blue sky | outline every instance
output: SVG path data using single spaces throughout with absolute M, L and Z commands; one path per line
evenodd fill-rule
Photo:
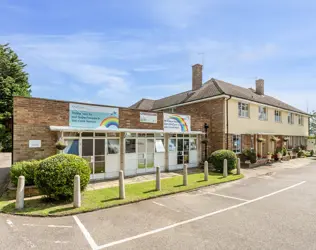
M 315 93 L 316 89 L 316 28 L 316 3 L 312 1 L 269 0 L 263 1 L 203 0 L 136 0 L 132 1 L 106 0 L 83 1 L 63 0 L 48 1 L 40 0 L 24 1 L 0 0 L 0 43 L 9 43 L 27 65 L 26 69 L 29 73 L 33 96 L 49 98 L 125 106 L 129 106 L 143 97 L 155 99 L 191 89 L 191 65 L 204 62 L 204 82 L 213 77 L 246 87 L 254 87 L 257 76 L 264 79 L 267 93 L 306 111 L 308 102 L 309 110 L 316 109 Z

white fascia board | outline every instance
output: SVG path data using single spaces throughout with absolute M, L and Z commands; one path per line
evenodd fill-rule
M 157 133 L 182 134 L 204 134 L 204 133 L 200 131 L 180 132 L 166 132 L 163 130 L 140 129 L 134 129 L 122 128 L 115 130 L 104 129 L 98 128 L 95 129 L 91 128 L 84 128 L 65 126 L 50 126 L 50 130 L 52 131 L 65 132 L 113 132 L 117 133 L 122 132 L 141 133 Z
M 255 104 L 259 106 L 262 106 L 272 108 L 278 110 L 289 112 L 295 114 L 301 115 L 306 117 L 310 117 L 309 115 L 303 114 L 298 112 L 292 111 L 285 109 L 270 105 L 261 103 L 259 102 L 251 101 L 246 99 L 235 97 L 233 97 L 230 99 L 240 101 L 244 103 Z
M 166 109 L 182 106 L 188 105 L 192 104 L 206 101 L 211 100 L 213 100 L 221 98 L 228 98 L 231 96 L 225 95 L 217 95 L 217 96 L 206 98 L 200 99 L 195 101 L 187 102 L 179 104 L 169 106 L 161 108 L 155 109 L 152 111 L 160 111 Z

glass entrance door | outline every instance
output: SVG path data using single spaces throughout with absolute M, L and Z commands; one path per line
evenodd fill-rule
M 95 139 L 94 142 L 94 178 L 97 179 L 105 178 L 105 139 Z
M 88 161 L 91 171 L 91 175 L 93 174 L 94 166 L 94 159 L 93 154 L 94 156 L 93 149 L 93 139 L 82 139 L 82 158 L 83 158 Z
M 189 149 L 190 147 L 189 138 L 186 139 L 182 138 L 177 138 L 177 162 L 178 166 L 180 163 L 181 165 L 184 164 L 189 163 Z
M 154 161 L 155 143 L 155 139 L 139 138 L 137 142 L 138 163 L 138 172 L 150 172 L 154 171 Z

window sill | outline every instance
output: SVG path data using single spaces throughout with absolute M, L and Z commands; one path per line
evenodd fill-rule
M 251 118 L 249 117 L 237 116 L 240 118 L 249 119 Z
M 260 121 L 268 121 L 268 119 L 257 119 Z

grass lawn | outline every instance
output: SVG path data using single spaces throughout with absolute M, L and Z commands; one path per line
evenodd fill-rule
M 48 202 L 38 198 L 35 199 L 25 200 L 25 208 L 19 211 L 15 209 L 15 200 L 5 200 L 5 198 L 0 198 L 0 211 L 7 213 L 22 214 L 26 215 L 49 216 L 68 215 L 100 209 L 142 200 L 163 195 L 170 194 L 193 189 L 200 187 L 236 180 L 242 178 L 244 175 L 230 175 L 224 179 L 220 173 L 210 173 L 208 181 L 204 181 L 204 173 L 195 173 L 188 176 L 188 186 L 183 186 L 183 176 L 178 176 L 161 180 L 162 191 L 155 191 L 155 181 L 151 181 L 134 184 L 129 184 L 125 186 L 126 195 L 126 199 L 122 200 L 118 198 L 119 192 L 118 187 L 115 187 L 90 191 L 85 191 L 82 196 L 82 206 L 79 208 L 73 208 L 71 202 Z

